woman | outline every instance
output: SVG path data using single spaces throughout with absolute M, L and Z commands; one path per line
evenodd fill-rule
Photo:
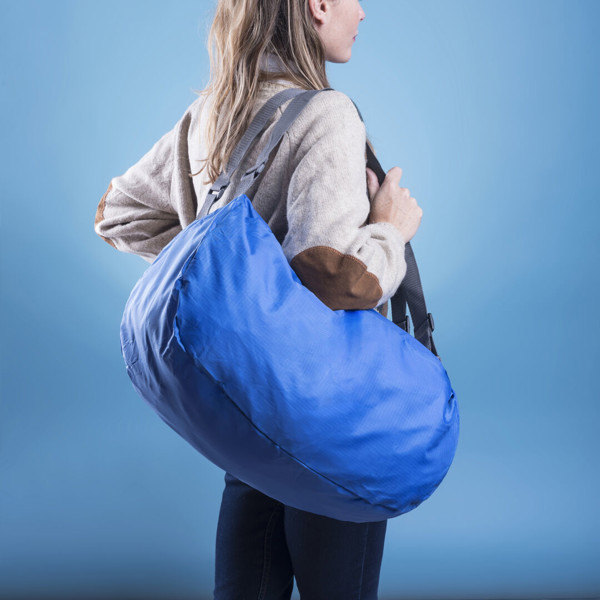
M 357 0 L 219 0 L 208 43 L 211 60 L 211 82 L 178 122 L 153 148 L 123 175 L 113 178 L 96 211 L 95 231 L 118 250 L 138 254 L 151 263 L 170 240 L 197 217 L 212 182 L 217 178 L 253 117 L 269 98 L 286 87 L 317 89 L 329 87 L 324 62 L 348 62 L 360 22 L 366 17 Z M 391 168 L 380 188 L 375 174 L 366 166 L 364 125 L 353 102 L 340 91 L 327 91 L 313 97 L 270 156 L 267 166 L 246 193 L 282 245 L 285 254 L 301 281 L 333 310 L 372 309 L 387 314 L 387 304 L 405 276 L 404 247 L 420 226 L 422 211 L 407 189 L 398 187 L 402 169 Z M 290 599 L 295 579 L 303 600 L 376 599 L 387 522 L 356 523 L 339 521 L 283 505 L 226 473 L 216 541 L 215 599 Z M 287 103 L 277 110 L 243 160 L 229 187 L 212 207 L 212 212 L 232 200 L 241 175 L 253 165 Z

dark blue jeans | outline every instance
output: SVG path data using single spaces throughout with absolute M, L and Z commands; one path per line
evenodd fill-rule
M 292 594 L 294 577 L 302 600 L 376 600 L 387 521 L 359 523 L 341 521 L 293 508 L 272 499 L 226 472 L 224 489 L 217 528 L 214 600 L 289 600 Z

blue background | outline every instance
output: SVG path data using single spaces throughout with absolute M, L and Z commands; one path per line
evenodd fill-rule
M 599 42 L 600 2 L 593 0 L 418 0 L 364 0 L 365 15 L 349 64 L 328 64 L 332 86 L 350 95 L 360 108 L 385 171 L 398 164 L 405 171 L 400 185 L 409 188 L 425 212 L 413 242 L 428 304 L 436 322 L 435 341 L 457 394 L 461 415 L 461 437 L 453 466 L 434 495 L 413 512 L 389 521 L 380 584 L 381 598 L 463 598 L 578 597 L 600 595 L 598 320 L 599 292 Z M 119 322 L 129 291 L 148 264 L 139 257 L 117 252 L 93 232 L 96 207 L 111 178 L 122 173 L 172 127 L 208 81 L 209 65 L 205 42 L 214 4 L 206 1 L 29 1 L 1 2 L 1 283 L 2 372 L 0 414 L 0 597 L 191 598 L 212 597 L 216 524 L 225 475 L 165 426 L 131 387 L 119 349 Z

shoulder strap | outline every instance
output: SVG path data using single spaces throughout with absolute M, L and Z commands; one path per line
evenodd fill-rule
M 264 168 L 272 151 L 278 144 L 284 135 L 295 120 L 305 107 L 316 94 L 325 91 L 331 90 L 334 88 L 324 88 L 319 90 L 309 90 L 303 91 L 293 99 L 273 128 L 267 143 L 257 159 L 255 165 L 244 174 L 241 179 L 238 188 L 235 192 L 234 198 L 246 192 L 253 182 L 260 174 Z
M 393 322 L 404 329 L 409 333 L 409 319 L 407 313 L 407 303 L 410 310 L 414 328 L 413 336 L 434 354 L 439 357 L 436 350 L 432 335 L 434 328 L 433 316 L 427 310 L 418 269 L 412 248 L 409 241 L 405 246 L 405 260 L 407 264 L 407 271 L 399 288 L 391 300 Z M 381 186 L 386 175 L 378 160 L 367 143 L 367 166 L 375 172 Z M 360 117 L 364 121 L 358 107 L 354 104 Z
M 327 87 L 322 90 L 303 90 L 299 88 L 288 88 L 272 96 L 261 108 L 256 115 L 232 154 L 226 168 L 212 185 L 207 195 L 197 219 L 202 218 L 208 213 L 212 204 L 222 196 L 225 190 L 229 185 L 234 172 L 239 166 L 252 143 L 278 108 L 293 97 L 293 99 L 273 129 L 266 146 L 260 155 L 254 167 L 244 174 L 234 196 L 239 196 L 247 190 L 258 175 L 262 172 L 270 154 L 273 149 L 310 99 L 319 92 L 332 89 Z

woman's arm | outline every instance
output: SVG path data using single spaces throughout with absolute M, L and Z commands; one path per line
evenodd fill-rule
M 180 181 L 179 168 L 174 174 L 174 164 L 178 161 L 187 160 L 187 131 L 190 116 L 186 113 L 173 129 L 167 133 L 135 164 L 122 175 L 112 179 L 97 208 L 94 227 L 97 234 L 118 250 L 139 255 L 147 261 L 152 262 L 160 252 L 182 229 L 182 215 L 193 219 L 195 203 L 191 181 Z M 178 186 L 177 190 L 172 189 L 174 185 Z M 183 203 L 187 206 L 177 206 Z
M 389 222 L 367 224 L 370 208 L 367 188 L 365 146 L 366 130 L 351 99 L 339 91 L 328 91 L 317 95 L 288 130 L 291 174 L 287 200 L 288 231 L 282 245 L 285 254 L 302 283 L 332 309 L 370 309 L 384 303 L 393 296 L 406 273 L 404 254 L 405 241 L 399 230 Z

